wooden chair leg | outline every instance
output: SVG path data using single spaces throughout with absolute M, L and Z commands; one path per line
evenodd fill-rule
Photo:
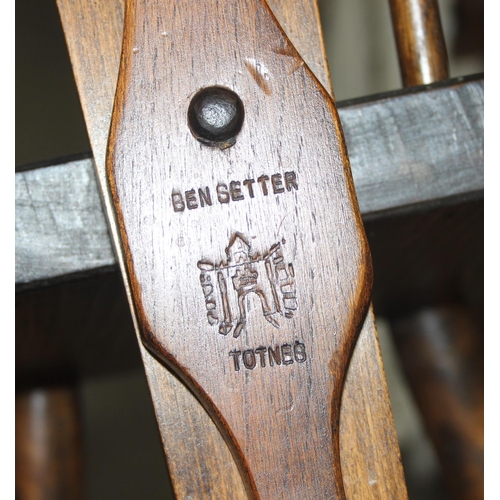
M 39 388 L 16 395 L 16 408 L 15 412 L 16 428 L 15 434 L 16 440 L 16 500 L 55 500 L 82 499 L 82 470 L 80 426 L 77 396 L 75 386 L 58 386 L 47 388 Z
M 478 500 L 484 497 L 483 475 L 484 471 L 483 417 L 484 413 L 483 386 L 482 336 L 466 311 L 456 306 L 445 306 L 437 308 L 428 308 L 392 321 L 392 330 L 402 363 L 423 418 L 440 460 L 451 500 Z

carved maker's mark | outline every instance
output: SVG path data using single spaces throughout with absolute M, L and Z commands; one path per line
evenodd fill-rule
M 253 293 L 259 298 L 264 318 L 275 328 L 279 328 L 278 317 L 292 318 L 297 306 L 293 264 L 285 262 L 283 251 L 285 239 L 275 244 L 264 254 L 252 252 L 250 244 L 242 234 L 237 232 L 231 239 L 226 250 L 226 259 L 218 263 L 208 260 L 201 260 L 196 264 L 200 270 L 200 282 L 204 297 L 208 323 L 213 326 L 218 325 L 219 334 L 226 335 L 232 331 L 235 338 L 239 337 L 246 326 L 247 318 L 247 296 Z

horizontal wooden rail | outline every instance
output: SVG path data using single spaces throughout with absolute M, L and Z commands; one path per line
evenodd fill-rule
M 481 76 L 448 80 L 432 86 L 418 87 L 338 104 L 361 212 L 365 220 L 385 212 L 428 204 L 441 204 L 453 198 L 481 195 L 483 187 L 483 80 Z M 16 175 L 16 284 L 22 287 L 30 283 L 102 268 L 116 264 L 96 181 L 91 157 L 41 168 L 22 168 Z

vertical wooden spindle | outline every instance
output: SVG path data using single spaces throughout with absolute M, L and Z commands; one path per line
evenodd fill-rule
M 449 77 L 448 58 L 440 18 L 437 0 L 389 0 L 403 84 L 406 87 L 432 83 Z
M 83 498 L 82 485 L 81 444 L 77 399 L 74 387 L 56 387 L 32 390 L 16 396 L 16 478 L 16 500 L 77 500 Z

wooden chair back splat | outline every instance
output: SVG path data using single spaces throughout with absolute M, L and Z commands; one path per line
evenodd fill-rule
M 377 344 L 373 342 L 376 334 L 374 328 L 372 315 L 369 314 L 366 322 L 360 337 L 360 346 L 356 351 L 361 353 L 356 356 L 355 354 L 347 379 L 346 390 L 344 396 L 343 413 L 351 411 L 352 413 L 345 419 L 341 419 L 347 423 L 343 424 L 344 428 L 355 427 L 349 430 L 361 435 L 365 435 L 363 444 L 358 451 L 352 449 L 352 434 L 349 438 L 347 432 L 340 436 L 341 448 L 345 443 L 346 438 L 351 448 L 351 455 L 347 459 L 345 453 L 342 462 L 342 468 L 347 498 L 356 498 L 359 491 L 365 491 L 367 492 L 363 498 L 376 498 L 384 491 L 399 491 L 399 498 L 404 498 L 406 494 L 402 477 L 402 472 L 400 467 L 396 441 L 385 386 Z M 68 41 L 82 100 L 87 121 L 91 125 L 89 131 L 94 150 L 101 145 L 101 148 L 94 152 L 98 170 L 101 181 L 103 180 L 102 147 L 103 142 L 100 138 L 99 133 L 102 135 L 105 128 L 103 125 L 103 116 L 109 117 L 110 112 L 109 95 L 105 96 L 106 90 L 102 88 L 98 89 L 97 78 L 104 78 L 104 81 L 109 82 L 113 71 L 110 54 L 114 50 L 116 53 L 117 36 L 113 45 L 108 38 L 104 40 L 102 38 L 109 37 L 109 33 L 119 33 L 119 29 L 108 29 L 106 36 L 99 32 L 100 40 L 98 36 L 97 49 L 92 49 L 88 45 L 87 50 L 96 50 L 102 52 L 103 47 L 109 46 L 109 50 L 105 51 L 104 61 L 100 60 L 101 68 L 97 62 L 94 70 L 85 74 L 84 75 L 82 61 L 83 63 L 81 48 L 77 48 L 75 42 L 78 37 L 74 35 L 77 29 L 73 23 L 78 13 L 78 9 L 85 13 L 84 19 L 88 19 L 90 28 L 92 16 L 95 16 L 93 20 L 98 20 L 102 23 L 105 18 L 112 20 L 111 26 L 119 26 L 120 20 L 120 5 L 116 5 L 114 10 L 110 7 L 106 14 L 107 7 L 99 7 L 81 4 L 77 6 L 73 5 L 71 10 L 67 4 L 61 0 L 59 6 L 68 39 Z M 176 457 L 176 451 L 171 443 L 180 442 L 171 437 L 183 427 L 188 429 L 190 423 L 186 421 L 179 428 L 179 422 L 176 423 L 177 427 L 173 429 L 167 429 L 167 420 L 175 420 L 170 414 L 175 413 L 166 409 L 165 401 L 173 399 L 168 394 L 175 394 L 175 397 L 178 401 L 178 407 L 182 407 L 185 403 L 187 409 L 191 405 L 193 409 L 188 410 L 190 417 L 199 418 L 194 415 L 200 415 L 200 421 L 207 417 L 202 417 L 203 411 L 198 410 L 195 402 L 181 403 L 179 401 L 180 394 L 186 394 L 185 399 L 189 401 L 190 396 L 180 384 L 166 372 L 162 365 L 142 349 L 143 356 L 147 372 L 160 427 L 164 441 L 167 454 L 169 457 L 169 464 L 175 489 L 180 497 L 186 494 L 187 489 L 189 488 L 188 483 L 189 472 L 180 472 L 180 468 L 176 470 L 176 460 L 182 460 L 182 458 Z M 302 77 L 311 83 L 318 93 L 323 103 L 328 103 L 326 95 L 317 84 L 314 78 L 302 64 L 300 57 L 293 50 L 291 44 L 287 47 L 286 41 L 281 48 L 289 51 L 289 54 L 285 56 L 285 60 L 292 64 L 290 68 L 292 73 L 306 75 Z M 230 495 L 227 495 L 227 490 L 221 495 L 227 497 L 236 498 L 240 496 L 239 490 L 238 479 L 229 479 L 227 482 L 213 481 L 209 479 L 210 486 L 203 486 L 197 491 L 202 492 L 200 496 L 204 498 L 212 497 L 216 498 L 221 496 L 220 490 L 229 485 Z M 381 383 L 384 391 L 385 398 L 379 398 L 377 395 L 376 401 L 369 397 L 361 400 L 356 395 L 355 399 L 350 396 L 353 391 L 349 389 L 350 380 L 354 378 L 354 384 L 359 383 L 362 378 L 369 388 L 372 382 L 377 385 L 376 392 L 380 387 Z M 366 412 L 370 415 L 370 410 L 375 410 L 372 415 L 382 415 L 383 420 L 389 424 L 381 429 L 375 429 L 370 436 L 366 436 L 366 430 L 361 431 L 356 425 L 357 421 L 366 419 Z M 374 456 L 368 456 L 378 447 L 373 443 L 384 441 L 384 446 L 388 446 L 392 451 L 386 459 L 378 460 L 374 460 Z M 267 95 L 265 91 L 265 76 L 261 82 L 255 80 L 260 78 L 259 73 L 260 69 L 254 64 L 252 77 L 252 69 L 247 70 L 257 91 Z M 231 234 L 227 230 L 224 237 L 220 236 L 220 240 L 216 245 L 218 250 L 222 250 L 222 256 L 224 256 L 225 248 L 229 248 L 231 242 L 233 243 L 239 239 L 232 239 L 236 233 Z M 168 358 L 167 350 L 160 344 L 164 341 L 160 339 L 158 343 L 151 342 L 154 351 L 161 356 Z M 274 22 L 272 15 L 267 11 L 265 6 L 258 3 L 259 19 L 266 18 L 267 15 L 268 22 Z M 259 243 L 254 240 L 249 241 L 248 234 L 241 233 L 238 244 L 242 247 L 253 245 Z M 380 473 L 375 480 L 367 477 L 369 473 L 367 471 L 371 468 L 368 464 L 371 459 L 377 464 L 372 470 L 372 475 L 374 470 Z M 368 359 L 368 366 L 371 366 L 372 372 L 370 376 L 366 373 L 362 367 L 364 351 Z M 271 24 L 272 29 L 281 37 L 281 41 L 287 40 L 279 29 L 276 24 Z M 240 144 L 238 144 L 226 151 L 221 151 L 214 149 L 209 153 L 228 154 Z M 135 54 L 139 54 L 141 49 L 132 44 L 131 48 L 131 55 Z M 213 441 L 217 443 L 220 439 L 215 431 L 209 431 L 209 435 L 214 435 Z M 266 241 L 263 248 L 267 248 L 266 245 L 272 248 L 273 244 L 278 242 Z M 92 88 L 101 93 L 101 96 L 93 94 L 93 100 L 90 91 Z M 294 187 L 292 184 L 291 177 L 289 177 L 290 187 L 289 194 L 293 194 Z M 207 457 L 206 454 L 200 459 L 208 463 L 213 457 Z M 359 227 L 355 221 L 353 228 L 356 228 L 353 234 L 357 233 L 362 235 L 359 231 Z M 246 249 L 247 254 L 252 256 L 251 252 L 266 251 L 257 249 L 250 250 Z M 226 453 L 223 449 L 224 445 L 215 455 L 222 456 Z M 352 463 L 355 456 L 361 456 L 360 463 Z M 341 495 L 338 478 L 335 493 Z M 365 306 L 361 303 L 359 316 L 362 317 Z M 201 258 L 194 262 L 196 269 L 196 264 L 208 259 Z M 359 477 L 366 478 L 363 484 L 359 484 Z M 234 206 L 239 201 L 243 204 L 244 200 L 232 200 Z M 352 198 L 347 203 L 346 207 L 352 206 Z M 332 103 L 326 105 L 332 113 Z M 318 27 L 311 23 L 312 31 Z M 85 27 L 81 25 L 77 28 L 84 31 Z M 356 213 L 354 208 L 353 217 L 356 222 Z M 255 493 L 255 483 L 250 489 Z M 184 198 L 185 205 L 191 201 Z M 207 420 L 207 429 L 212 424 Z M 134 267 L 129 265 L 129 270 L 133 271 Z M 162 31 L 157 35 L 165 36 Z M 187 191 L 192 189 L 184 189 L 184 196 Z M 280 240 L 283 247 L 287 244 Z M 251 370 L 251 374 L 258 373 L 254 370 Z M 197 144 L 197 148 L 206 148 Z M 366 304 L 366 298 L 360 301 Z M 265 315 L 259 321 L 266 320 Z M 349 411 L 349 404 L 354 405 Z M 360 284 L 364 282 L 364 278 L 361 278 Z M 191 140 L 195 141 L 192 136 L 188 136 Z M 105 199 L 108 193 L 104 190 Z M 347 347 L 347 352 L 351 350 L 351 347 Z M 372 448 L 371 452 L 367 452 L 368 448 Z M 296 367 L 299 367 L 299 363 L 295 362 Z M 106 112 L 97 112 L 105 109 Z M 255 309 L 252 315 L 256 316 Z M 250 358 L 249 365 L 253 364 Z M 362 285 L 360 290 L 364 289 L 364 285 Z M 107 82 L 106 87 L 111 87 Z M 219 336 L 224 339 L 229 337 Z M 198 266 L 196 273 L 200 271 Z M 269 328 L 275 328 L 271 324 Z M 203 491 L 204 487 L 209 491 Z M 315 12 L 313 3 L 313 7 L 312 12 Z M 188 209 L 185 206 L 186 214 Z M 284 231 L 286 227 L 286 222 L 283 230 Z M 355 400 L 355 403 L 348 403 Z M 198 436 L 201 440 L 204 437 Z M 167 34 L 168 38 L 168 30 L 165 30 Z M 276 235 L 272 237 L 276 240 Z M 211 257 L 214 259 L 221 257 Z M 198 282 L 195 286 L 200 286 Z M 263 324 L 267 327 L 267 322 Z M 180 457 L 183 453 L 178 453 Z M 143 103 L 146 104 L 147 98 Z M 272 490 L 273 486 L 268 487 Z M 250 65 L 253 63 L 247 61 Z M 107 202 L 109 207 L 109 198 Z M 207 249 L 211 247 L 206 245 Z M 214 475 L 216 470 L 214 466 Z M 350 195 L 345 198 L 349 199 Z M 298 68 L 294 68 L 297 64 Z M 339 378 L 343 378 L 341 374 Z M 201 207 L 196 208 L 201 210 Z M 82 19 L 80 16 L 80 23 Z M 356 330 L 351 328 L 352 331 Z
M 338 443 L 341 393 L 350 357 L 367 310 L 371 288 L 371 262 L 355 195 L 339 121 L 333 102 L 304 63 L 263 2 L 256 0 L 174 3 L 131 1 L 126 4 L 123 48 L 108 147 L 107 171 L 142 341 L 190 387 L 209 412 L 232 450 L 248 491 L 258 498 L 344 498 Z

